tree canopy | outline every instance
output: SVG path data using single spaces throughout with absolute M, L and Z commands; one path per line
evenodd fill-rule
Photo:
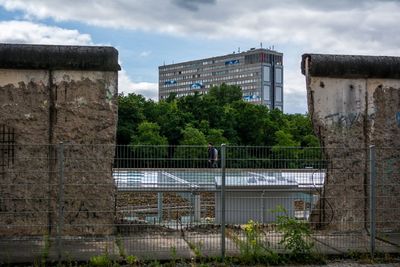
M 240 87 L 224 84 L 211 88 L 208 94 L 196 94 L 178 98 L 172 94 L 167 99 L 157 102 L 146 100 L 143 96 L 135 94 L 120 95 L 118 99 L 119 105 L 119 116 L 117 134 L 117 141 L 118 145 L 140 144 L 153 145 L 204 145 L 211 142 L 217 145 L 224 143 L 233 145 L 256 146 L 270 146 L 276 149 L 283 146 L 319 146 L 318 140 L 313 133 L 310 119 L 307 114 L 285 114 L 278 110 L 270 110 L 265 106 L 248 103 L 242 100 L 242 93 Z

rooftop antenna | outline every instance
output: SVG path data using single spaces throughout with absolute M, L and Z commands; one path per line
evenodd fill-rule
M 238 53 L 240 53 L 240 47 L 238 47 Z
M 272 45 L 272 50 L 274 50 L 274 45 Z
M 261 41 L 260 43 L 260 47 L 263 48 L 263 45 Z

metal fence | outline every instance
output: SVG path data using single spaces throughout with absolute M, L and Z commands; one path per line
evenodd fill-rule
M 106 254 L 115 259 L 126 258 L 129 254 L 145 259 L 186 258 L 210 256 L 240 255 L 249 238 L 245 227 L 250 220 L 256 222 L 258 241 L 274 251 L 286 253 L 282 239 L 283 235 L 277 224 L 279 216 L 285 216 L 305 224 L 311 231 L 311 241 L 315 252 L 325 254 L 343 254 L 353 251 L 399 253 L 400 237 L 399 203 L 400 197 L 400 153 L 398 148 L 304 148 L 225 146 L 218 147 L 218 159 L 213 169 L 208 158 L 208 148 L 201 146 L 127 146 L 62 144 L 54 145 L 19 145 L 12 143 L 0 147 L 0 162 L 8 163 L 0 165 L 0 263 L 80 260 L 85 261 L 96 255 Z

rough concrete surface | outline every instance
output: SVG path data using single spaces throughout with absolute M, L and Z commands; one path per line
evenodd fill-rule
M 315 212 L 312 216 L 314 222 L 320 223 L 320 227 L 334 230 L 347 231 L 356 230 L 361 231 L 369 227 L 370 185 L 369 145 L 375 145 L 377 150 L 377 202 L 377 229 L 381 231 L 396 231 L 400 228 L 398 207 L 400 189 L 398 185 L 400 161 L 399 149 L 400 145 L 400 125 L 399 121 L 400 101 L 400 80 L 396 66 L 400 63 L 400 58 L 349 56 L 341 56 L 305 54 L 303 57 L 302 70 L 306 76 L 308 103 L 308 108 L 312 119 L 314 130 L 320 139 L 328 165 L 324 191 L 318 207 L 321 212 Z
M 118 74 L 117 53 L 115 49 L 82 47 L 71 47 L 0 45 L 0 55 L 9 60 L 1 61 L 0 78 L 0 124 L 13 131 L 13 141 L 8 143 L 3 142 L 10 136 L 0 132 L 1 162 L 9 163 L 0 165 L 0 175 L 2 182 L 0 186 L 0 210 L 5 215 L 0 217 L 0 235 L 54 235 L 60 222 L 64 225 L 62 235 L 103 235 L 112 233 L 114 188 L 111 172 L 113 160 L 117 120 L 117 84 Z M 60 166 L 60 154 L 56 147 L 60 142 L 64 142 L 64 158 L 63 187 L 59 186 L 61 177 Z M 7 53 L 14 54 L 20 52 L 19 56 L 12 58 Z M 63 219 L 58 218 L 62 213 Z

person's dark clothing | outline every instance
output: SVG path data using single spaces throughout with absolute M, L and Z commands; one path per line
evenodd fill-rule
M 210 168 L 217 168 L 218 166 L 218 150 L 214 147 L 212 146 L 208 148 L 208 164 Z

